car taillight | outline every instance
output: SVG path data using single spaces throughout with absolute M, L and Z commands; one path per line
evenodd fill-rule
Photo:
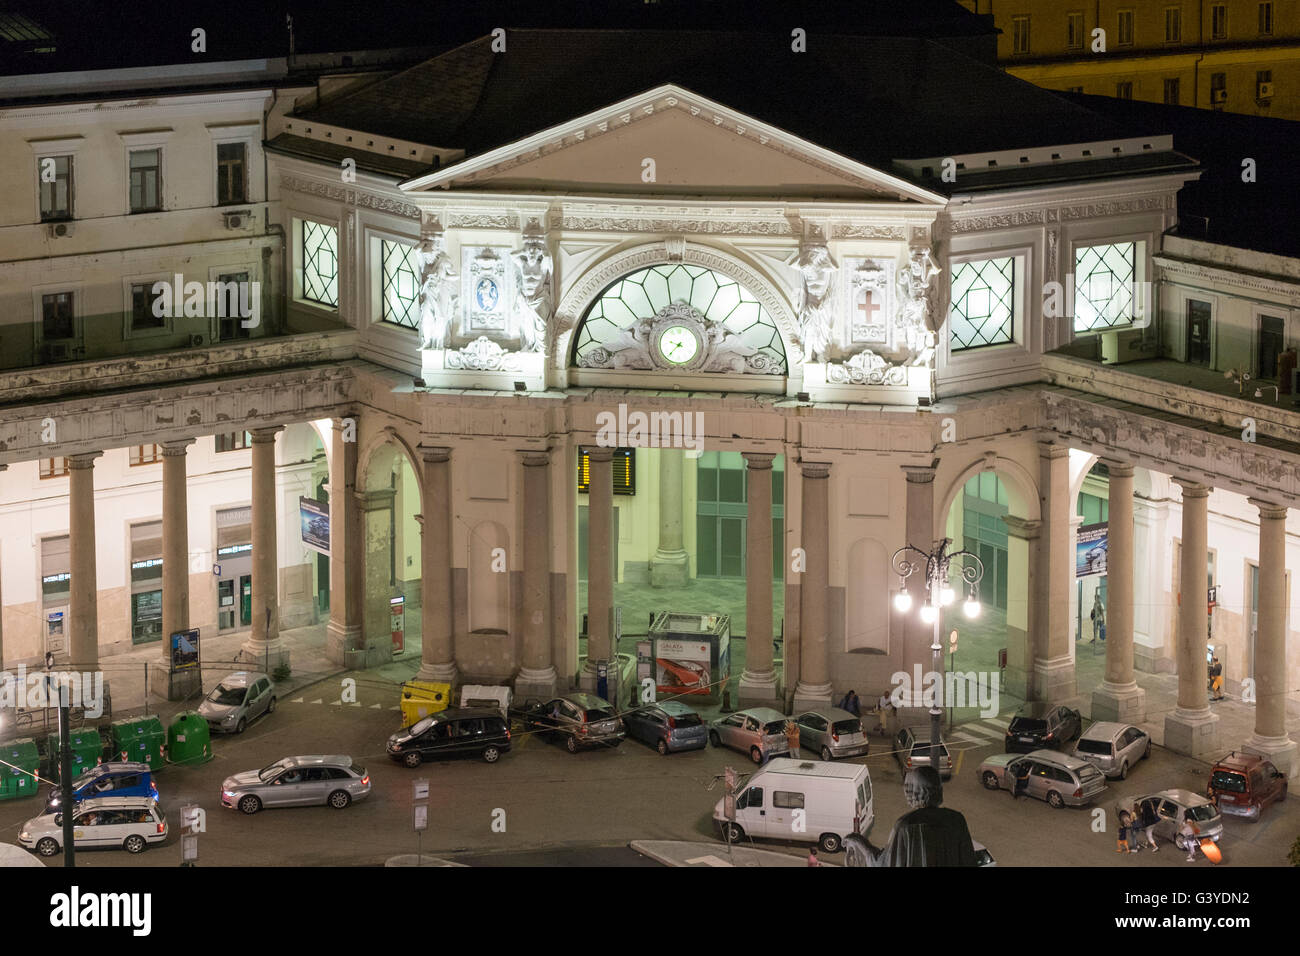
M 1073 796 L 1076 798 L 1082 798 L 1082 787 L 1075 789 Z
M 912 759 L 909 757 L 906 762 L 906 766 L 910 769 L 912 766 Z
M 510 740 L 511 738 L 511 733 L 508 727 L 505 731 L 505 736 L 506 740 Z
M 161 822 L 156 824 L 156 832 L 161 834 L 166 832 L 166 826 L 165 822 Z
M 669 716 L 667 723 L 668 728 L 676 728 L 677 725 L 674 717 Z
M 588 725 L 585 722 L 580 726 L 579 731 L 579 735 L 587 735 L 589 731 Z
M 839 736 L 838 734 L 833 732 L 832 734 L 832 738 L 833 742 L 838 742 L 839 740 Z
M 1053 739 L 1054 737 L 1054 733 L 1049 731 L 1046 735 L 1045 740 L 1049 741 Z
M 367 786 L 370 784 L 370 778 L 368 774 L 361 778 L 361 784 Z

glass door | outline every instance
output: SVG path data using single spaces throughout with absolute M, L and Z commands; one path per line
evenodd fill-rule
M 239 576 L 239 587 L 240 599 L 239 606 L 240 626 L 251 626 L 251 598 L 252 594 L 251 581 L 251 574 Z
M 1284 322 L 1282 318 L 1264 315 L 1259 315 L 1258 359 L 1257 378 L 1272 380 L 1276 380 L 1278 372 L 1278 358 L 1283 350 Z
M 1211 358 L 1211 320 L 1212 310 L 1211 303 L 1192 299 L 1187 299 L 1187 363 L 1209 366 Z

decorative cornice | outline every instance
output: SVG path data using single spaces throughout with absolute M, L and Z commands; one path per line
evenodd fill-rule
M 709 218 L 669 218 L 607 214 L 593 214 L 579 215 L 565 212 L 559 216 L 559 228 L 574 231 L 604 231 L 642 233 L 749 235 L 763 235 L 793 237 L 795 232 L 787 220 L 778 217 L 760 220 L 732 220 Z M 700 215 L 706 215 L 711 210 L 700 210 Z
M 1154 280 L 1183 285 L 1179 280 L 1192 279 L 1207 283 L 1229 283 L 1237 287 L 1276 296 L 1284 300 L 1290 307 L 1300 307 L 1300 280 L 1287 277 L 1269 277 L 1237 270 L 1230 266 L 1218 264 L 1213 265 L 1173 258 L 1165 254 L 1158 254 L 1153 259 Z
M 1162 194 L 1105 202 L 1072 204 L 1049 207 L 1027 208 L 1008 211 L 941 218 L 936 222 L 936 237 L 1018 227 L 1121 215 L 1142 212 L 1161 211 L 1169 208 L 1170 196 Z
M 422 212 L 417 206 L 388 197 L 317 181 L 283 174 L 280 180 L 281 189 L 320 197 L 354 206 L 372 209 L 419 220 Z
M 905 227 L 867 224 L 845 223 L 834 223 L 830 231 L 830 240 L 859 239 L 903 241 L 906 237 Z M 912 230 L 914 239 L 918 232 L 928 236 L 928 230 L 918 227 Z

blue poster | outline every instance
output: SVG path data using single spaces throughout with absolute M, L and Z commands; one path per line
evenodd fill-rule
M 181 632 L 174 632 L 171 636 L 171 669 L 173 673 L 182 670 L 197 667 L 199 663 L 199 629 L 192 629 Z
M 328 504 L 300 496 L 299 500 L 301 533 L 303 543 L 310 548 L 328 556 L 330 543 L 329 512 Z
M 1107 573 L 1108 527 L 1106 523 L 1081 526 L 1078 530 L 1076 549 L 1076 579 L 1094 575 L 1102 575 Z

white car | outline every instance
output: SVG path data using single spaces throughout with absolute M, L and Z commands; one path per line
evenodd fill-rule
M 84 800 L 75 807 L 73 824 L 75 847 L 120 847 L 132 853 L 142 852 L 148 844 L 165 842 L 168 830 L 165 814 L 150 797 L 110 797 Z M 51 857 L 61 852 L 64 838 L 61 813 L 52 813 L 28 820 L 22 827 L 18 837 L 19 844 L 28 849 L 33 849 L 42 856 Z

